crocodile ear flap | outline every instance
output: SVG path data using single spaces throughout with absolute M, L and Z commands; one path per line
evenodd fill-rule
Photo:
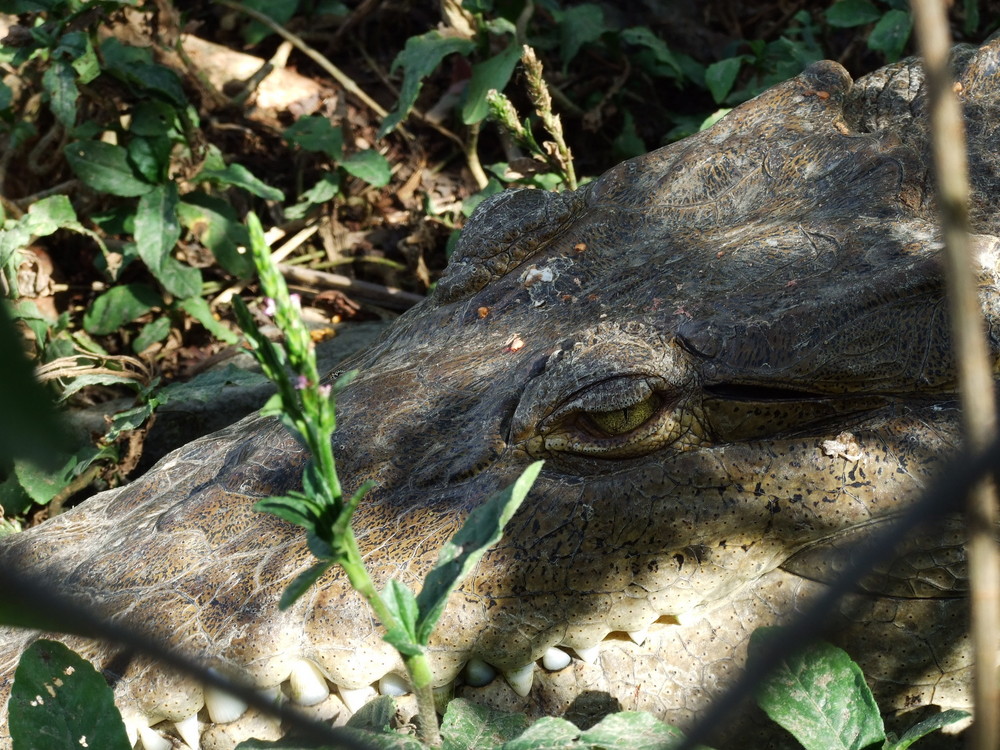
M 446 272 L 435 288 L 432 298 L 437 304 L 450 303 L 472 295 L 494 280 L 503 276 L 548 244 L 579 211 L 583 205 L 585 191 L 559 193 L 530 189 L 506 190 L 488 198 L 478 206 L 463 230 Z

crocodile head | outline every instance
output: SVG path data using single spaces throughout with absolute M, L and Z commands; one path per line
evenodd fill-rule
M 379 342 L 350 365 L 360 373 L 340 397 L 336 453 L 348 490 L 371 478 L 378 485 L 355 515 L 360 546 L 379 585 L 396 576 L 415 587 L 469 510 L 514 480 L 531 460 L 546 459 L 543 473 L 501 540 L 454 595 L 430 646 L 438 680 L 486 702 L 537 712 L 587 712 L 587 702 L 648 710 L 686 725 L 739 670 L 752 629 L 781 621 L 831 580 L 853 544 L 909 506 L 958 441 L 955 383 L 931 190 L 920 70 L 909 60 L 853 83 L 840 66 L 823 62 L 736 109 L 707 132 L 620 165 L 573 194 L 509 191 L 482 203 L 466 228 L 448 271 L 430 298 L 399 319 Z M 377 684 L 390 691 L 403 668 L 368 610 L 335 570 L 284 614 L 275 606 L 284 586 L 311 561 L 300 531 L 251 509 L 253 501 L 294 487 L 305 458 L 279 425 L 253 418 L 173 453 L 142 479 L 7 542 L 0 561 L 56 570 L 66 589 L 265 689 L 276 688 L 325 715 L 342 715 Z M 965 577 L 957 519 L 927 531 L 844 605 L 841 636 L 891 706 L 963 705 L 968 657 L 963 645 Z M 998 160 L 1000 42 L 956 55 L 969 130 L 976 260 L 993 353 L 997 353 L 1000 170 Z M 111 650 L 73 642 L 117 676 L 117 699 L 131 727 L 148 738 L 153 724 L 210 748 L 278 729 L 256 714 L 233 720 L 200 685 L 137 658 L 122 669 Z M 0 666 L 8 677 L 27 638 L 6 632 Z M 484 685 L 491 669 L 509 678 Z

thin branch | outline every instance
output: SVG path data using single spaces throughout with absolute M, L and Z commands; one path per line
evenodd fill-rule
M 969 192 L 965 131 L 960 106 L 949 69 L 950 32 L 945 4 L 939 0 L 914 0 L 912 6 L 918 43 L 924 62 L 929 109 L 938 206 L 945 248 L 946 275 L 967 446 L 975 452 L 993 440 L 996 433 L 996 409 L 992 371 L 970 248 L 968 208 Z M 971 749 L 992 750 L 1000 746 L 1000 687 L 997 682 L 998 650 L 1000 634 L 1000 554 L 995 537 L 999 518 L 995 485 L 987 476 L 968 496 L 966 510 L 968 534 L 967 550 L 971 596 L 971 633 L 973 648 L 973 685 L 974 715 Z
M 422 296 L 391 287 L 349 278 L 345 276 L 300 267 L 287 264 L 279 264 L 278 268 L 286 279 L 300 283 L 343 290 L 353 295 L 384 307 L 397 310 L 406 310 L 423 300 Z

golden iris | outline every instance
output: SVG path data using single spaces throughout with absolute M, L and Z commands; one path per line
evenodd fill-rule
M 589 411 L 584 413 L 596 428 L 610 436 L 618 436 L 626 434 L 640 427 L 655 414 L 658 404 L 658 400 L 654 394 L 642 401 L 623 408 L 606 411 Z

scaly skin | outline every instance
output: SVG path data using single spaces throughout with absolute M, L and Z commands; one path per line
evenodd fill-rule
M 548 460 L 541 477 L 501 541 L 454 596 L 431 645 L 441 684 L 452 681 L 471 656 L 509 672 L 530 664 L 555 645 L 598 657 L 549 674 L 539 668 L 531 693 L 520 698 L 502 680 L 464 692 L 485 701 L 541 713 L 594 714 L 617 702 L 686 727 L 740 668 L 752 629 L 782 621 L 831 580 L 847 547 L 908 507 L 958 442 L 955 384 L 931 190 L 919 68 L 910 60 L 854 83 L 836 63 L 821 63 L 737 109 L 709 131 L 621 165 L 572 195 L 513 190 L 488 200 L 470 221 L 448 273 L 431 298 L 402 317 L 379 342 L 352 363 L 361 373 L 339 400 L 338 459 L 348 490 L 371 478 L 379 485 L 357 513 L 355 527 L 377 584 L 395 575 L 414 586 L 471 507 L 512 481 L 533 458 Z M 255 417 L 173 453 L 142 479 L 2 544 L 0 562 L 57 572 L 64 588 L 261 687 L 279 686 L 307 659 L 346 697 L 402 667 L 340 572 L 332 572 L 291 611 L 275 608 L 284 585 L 310 562 L 301 532 L 250 508 L 255 500 L 293 487 L 304 458 L 279 425 Z M 842 606 L 840 640 L 861 664 L 887 707 L 968 706 L 961 520 L 953 519 L 910 541 L 891 566 Z M 956 57 L 969 127 L 976 259 L 992 352 L 997 354 L 1000 163 L 1000 42 Z M 115 686 L 118 701 L 131 727 L 199 718 L 203 747 L 230 747 L 240 736 L 280 731 L 252 713 L 226 725 L 212 722 L 198 685 L 135 659 Z M 31 637 L 5 631 L 0 656 L 4 699 L 18 655 Z M 119 672 L 110 652 L 70 639 L 103 667 Z M 335 692 L 315 710 L 347 715 Z

